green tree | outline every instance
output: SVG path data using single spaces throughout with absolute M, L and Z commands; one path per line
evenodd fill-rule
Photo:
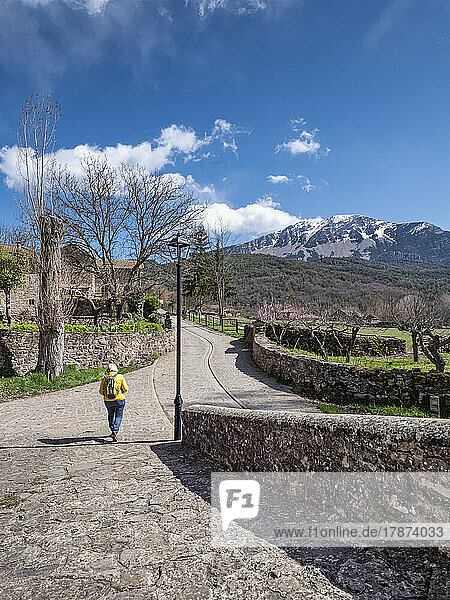
M 145 319 L 149 319 L 161 307 L 161 303 L 157 297 L 153 296 L 145 298 L 143 309 L 143 315 Z
M 210 241 L 208 235 L 203 226 L 199 226 L 195 231 L 192 237 L 191 246 L 191 253 L 184 280 L 184 287 L 186 295 L 196 299 L 197 305 L 201 313 L 204 298 L 210 294 L 212 286 L 211 258 L 208 253 L 210 248 Z
M 5 296 L 6 316 L 9 327 L 12 323 L 11 314 L 11 292 L 15 289 L 23 285 L 25 281 L 25 277 L 28 267 L 28 262 L 24 253 L 19 250 L 10 252 L 4 248 L 0 248 L 0 289 L 4 292 Z

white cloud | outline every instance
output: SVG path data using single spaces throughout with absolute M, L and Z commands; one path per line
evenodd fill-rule
M 202 18 L 218 10 L 222 10 L 234 14 L 240 15 L 251 14 L 260 11 L 264 11 L 270 8 L 278 8 L 284 4 L 286 5 L 293 4 L 300 2 L 302 0 L 185 0 L 186 5 L 190 4 L 194 6 Z M 64 3 L 76 9 L 84 9 L 90 14 L 102 12 L 111 0 L 60 0 Z M 24 4 L 34 6 L 47 5 L 58 0 L 17 0 Z M 158 11 L 160 15 L 172 20 L 172 16 L 170 10 L 163 6 L 159 6 Z
M 103 12 L 106 6 L 110 0 L 63 0 L 65 4 L 66 4 L 76 9 L 80 9 L 84 10 L 90 14 L 93 14 Z M 32 6 L 44 6 L 50 4 L 56 0 L 19 0 L 24 4 Z
M 163 176 L 171 179 L 178 185 L 183 186 L 187 186 L 193 193 L 199 204 L 204 205 L 209 204 L 211 200 L 217 199 L 217 193 L 214 184 L 202 185 L 197 182 L 191 174 L 185 176 L 180 173 L 167 173 Z
M 307 154 L 317 156 L 319 156 L 319 150 L 321 155 L 327 155 L 331 148 L 322 148 L 321 144 L 317 138 L 319 130 L 317 129 L 310 131 L 304 128 L 307 124 L 303 118 L 291 120 L 291 127 L 295 133 L 299 133 L 298 137 L 292 139 L 292 140 L 277 145 L 274 151 L 279 152 L 284 149 L 289 152 L 294 156 L 301 154 Z
M 299 218 L 281 209 L 278 203 L 274 202 L 271 196 L 266 196 L 255 202 L 239 208 L 233 208 L 224 203 L 218 202 L 211 203 L 206 208 L 203 218 L 206 229 L 213 230 L 222 227 L 237 235 L 247 235 L 254 234 L 259 235 L 277 230 L 282 229 L 296 222 L 298 222 Z
M 268 176 L 267 177 L 268 181 L 273 184 L 286 183 L 290 183 L 290 177 L 289 177 L 285 175 L 270 175 Z
M 394 0 L 383 10 L 364 38 L 364 45 L 370 50 L 374 50 L 385 36 L 392 30 L 401 17 L 402 15 L 412 2 L 412 0 Z
M 270 183 L 275 184 L 283 183 L 286 184 L 292 184 L 295 180 L 299 183 L 303 191 L 309 192 L 316 189 L 316 185 L 312 184 L 311 180 L 304 175 L 300 174 L 295 176 L 293 175 L 269 175 L 267 178 Z
M 120 143 L 115 146 L 101 147 L 83 144 L 67 149 L 60 149 L 54 152 L 54 157 L 57 163 L 67 165 L 68 169 L 75 174 L 80 174 L 82 170 L 80 162 L 80 158 L 87 154 L 106 157 L 113 167 L 118 167 L 123 163 L 128 165 L 139 164 L 151 171 L 157 171 L 169 165 L 173 165 L 180 156 L 186 162 L 192 160 L 202 160 L 211 156 L 211 152 L 197 154 L 203 147 L 218 143 L 225 149 L 229 147 L 237 154 L 237 145 L 234 136 L 243 131 L 235 125 L 221 119 L 219 127 L 216 121 L 210 134 L 199 137 L 193 129 L 180 125 L 173 124 L 161 130 L 159 137 L 152 141 L 144 141 L 134 146 Z M 20 185 L 20 178 L 17 171 L 17 159 L 18 151 L 17 146 L 10 147 L 6 146 L 0 149 L 0 172 L 4 173 L 6 185 L 11 188 Z
M 156 141 L 158 145 L 174 151 L 179 151 L 183 153 L 190 154 L 202 146 L 210 143 L 211 139 L 198 139 L 195 131 L 182 125 L 180 126 L 174 124 L 161 130 L 161 134 Z
M 198 5 L 198 10 L 201 17 L 205 17 L 207 13 L 213 12 L 218 9 L 227 10 L 228 12 L 240 14 L 250 14 L 261 10 L 265 10 L 271 2 L 271 0 L 195 0 L 191 0 L 194 4 Z
M 251 131 L 240 127 L 234 124 L 230 123 L 223 119 L 216 119 L 212 130 L 211 137 L 222 141 L 223 147 L 224 150 L 229 149 L 238 157 L 238 147 L 236 141 L 236 135 L 243 134 L 249 135 Z
M 307 177 L 303 175 L 298 175 L 297 178 L 299 181 L 301 187 L 305 192 L 309 192 L 317 188 L 316 187 L 316 186 L 312 184 L 311 180 Z

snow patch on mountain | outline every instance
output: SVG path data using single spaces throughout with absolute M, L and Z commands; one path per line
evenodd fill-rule
M 450 233 L 432 224 L 423 222 L 398 224 L 360 215 L 337 215 L 327 218 L 320 217 L 301 220 L 283 229 L 248 242 L 230 247 L 228 251 L 232 253 L 260 253 L 306 261 L 326 257 L 348 258 L 353 257 L 369 260 L 392 260 L 403 259 L 450 264 Z

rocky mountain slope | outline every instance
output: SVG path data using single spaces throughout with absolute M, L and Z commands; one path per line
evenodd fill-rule
M 421 222 L 397 224 L 359 215 L 337 215 L 325 218 L 304 219 L 280 231 L 265 235 L 251 241 L 229 247 L 228 252 L 235 254 L 266 254 L 305 261 L 326 257 L 345 258 L 357 258 L 380 261 L 408 260 L 450 265 L 450 232 L 426 222 Z

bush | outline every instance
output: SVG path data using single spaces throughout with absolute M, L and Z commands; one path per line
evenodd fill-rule
M 152 296 L 146 298 L 144 302 L 143 313 L 144 319 L 148 319 L 161 307 L 161 303 L 156 296 Z M 155 317 L 156 319 L 156 314 Z
M 152 320 L 142 320 L 132 324 L 110 324 L 97 327 L 87 325 L 69 324 L 65 324 L 65 333 L 96 333 L 98 332 L 111 333 L 117 332 L 122 333 L 141 332 L 160 331 L 164 328 Z M 34 323 L 16 323 L 9 329 L 14 330 L 30 332 L 39 332 L 38 326 Z
M 37 332 L 39 331 L 38 326 L 34 323 L 17 323 L 13 325 L 12 324 L 11 329 L 14 330 L 24 331 L 31 332 Z

